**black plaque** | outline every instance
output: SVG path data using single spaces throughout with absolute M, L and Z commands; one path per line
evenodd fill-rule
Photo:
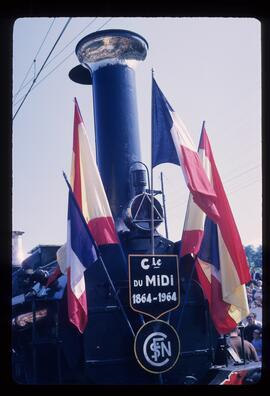
M 175 255 L 129 255 L 129 291 L 130 305 L 133 310 L 150 316 L 151 317 L 156 319 L 168 312 L 178 307 L 180 303 L 179 280 L 178 257 Z

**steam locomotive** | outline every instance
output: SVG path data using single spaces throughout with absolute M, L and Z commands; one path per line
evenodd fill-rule
M 37 246 L 23 262 L 20 269 L 14 269 L 12 277 L 12 338 L 13 380 L 23 384 L 53 384 L 57 383 L 86 384 L 205 384 L 213 382 L 219 371 L 215 367 L 226 363 L 226 349 L 223 338 L 218 335 L 209 316 L 208 305 L 194 271 L 194 264 L 191 256 L 185 256 L 180 260 L 179 269 L 180 291 L 180 305 L 172 311 L 163 315 L 160 320 L 168 321 L 176 330 L 181 344 L 180 357 L 171 369 L 158 375 L 143 369 L 136 359 L 133 348 L 134 338 L 127 323 L 128 320 L 135 333 L 151 319 L 131 309 L 129 301 L 128 256 L 132 254 L 151 254 L 151 207 L 149 196 L 155 194 L 154 241 L 155 254 L 170 255 L 179 255 L 181 240 L 175 243 L 164 237 L 158 232 L 158 227 L 164 220 L 163 208 L 156 196 L 161 192 L 151 190 L 141 161 L 137 112 L 134 64 L 145 59 L 148 47 L 146 40 L 138 34 L 123 30 L 104 30 L 87 35 L 77 44 L 76 53 L 81 64 L 70 71 L 69 76 L 75 82 L 92 86 L 94 107 L 97 163 L 115 222 L 124 257 L 117 245 L 104 245 L 100 249 L 114 285 L 114 291 L 98 259 L 85 273 L 88 309 L 88 324 L 83 335 L 68 321 L 66 275 L 61 275 L 47 287 L 47 278 L 57 267 L 56 252 L 60 246 Z M 127 318 L 123 316 L 116 297 L 115 290 L 125 310 Z

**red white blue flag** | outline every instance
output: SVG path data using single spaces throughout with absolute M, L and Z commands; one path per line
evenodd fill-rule
M 194 201 L 209 217 L 215 221 L 219 218 L 219 214 L 215 204 L 216 198 L 216 194 L 207 177 L 202 166 L 200 159 L 192 141 L 191 137 L 186 127 L 182 121 L 177 115 L 172 108 L 158 86 L 153 77 L 152 84 L 152 167 L 165 162 L 173 163 L 181 166 L 185 179 L 187 185 L 192 195 Z
M 71 172 L 71 187 L 78 206 L 81 212 L 89 230 L 96 244 L 100 246 L 114 244 L 119 244 L 119 242 L 110 208 L 98 169 L 89 142 L 87 134 L 77 101 L 75 98 L 73 137 L 72 161 Z M 84 280 L 83 274 L 85 269 L 77 260 L 70 261 L 69 254 L 73 255 L 73 251 L 70 247 L 70 239 L 68 233 L 68 241 L 57 252 L 57 259 L 58 265 L 53 274 L 49 277 L 47 287 L 61 274 L 67 274 L 67 287 L 69 299 L 68 306 L 70 321 L 76 325 L 81 332 L 83 331 L 87 322 L 87 305 Z M 79 279 L 77 286 L 73 278 Z M 78 321 L 77 317 L 84 318 Z M 76 271 L 76 263 L 79 265 Z M 76 313 L 80 311 L 80 315 Z M 72 261 L 72 266 L 69 265 Z
M 200 248 L 204 233 L 204 227 L 206 216 L 205 212 L 201 210 L 199 206 L 195 203 L 191 193 L 189 196 L 187 208 L 185 218 L 182 236 L 181 243 L 180 257 L 190 254 L 197 255 L 200 249 Z M 211 167 L 208 156 L 206 154 L 206 150 L 199 146 L 198 151 L 199 157 L 201 161 L 203 168 L 211 184 L 212 184 L 211 180 Z
M 212 185 L 217 197 L 216 204 L 220 217 L 216 224 L 193 203 L 189 200 L 182 239 L 181 256 L 190 253 L 196 254 L 196 268 L 198 277 L 203 290 L 209 304 L 209 308 L 212 319 L 217 331 L 221 334 L 226 334 L 235 328 L 239 322 L 247 316 L 249 311 L 246 293 L 245 284 L 251 280 L 247 262 L 242 243 L 218 172 L 216 166 L 208 137 L 204 125 L 203 125 L 199 148 L 199 152 L 204 169 Z
M 70 188 L 69 194 L 68 205 L 67 240 L 66 245 L 66 261 L 67 283 L 67 295 L 69 320 L 76 326 L 81 333 L 83 333 L 87 324 L 88 316 L 86 290 L 85 286 L 84 273 L 98 258 L 98 252 L 96 246 L 81 212 Z

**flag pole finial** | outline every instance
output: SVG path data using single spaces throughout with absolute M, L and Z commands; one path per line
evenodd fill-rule
M 70 189 L 71 189 L 71 187 L 66 174 L 63 170 L 62 172 L 63 176 L 65 180 L 65 181 Z

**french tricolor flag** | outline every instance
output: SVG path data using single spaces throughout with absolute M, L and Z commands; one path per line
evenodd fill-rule
M 199 152 L 205 172 L 216 193 L 217 199 L 215 203 L 220 216 L 216 224 L 200 210 L 201 209 L 189 200 L 185 221 L 182 241 L 181 256 L 192 252 L 196 257 L 195 259 L 198 278 L 209 304 L 210 313 L 214 324 L 217 330 L 220 334 L 224 334 L 228 333 L 236 327 L 238 323 L 248 315 L 249 311 L 246 293 L 245 284 L 251 280 L 247 262 L 242 243 L 218 172 L 216 166 L 208 137 L 203 123 L 199 147 Z
M 73 133 L 72 161 L 71 170 L 71 187 L 79 207 L 88 225 L 88 227 L 98 246 L 113 244 L 119 244 L 119 242 L 110 208 L 98 169 L 90 146 L 88 137 L 76 98 L 75 97 Z M 47 284 L 49 287 L 61 274 L 66 272 L 66 243 L 57 251 L 57 258 L 58 264 L 54 271 L 49 277 Z
M 66 259 L 67 287 L 68 313 L 70 322 L 74 324 L 82 334 L 83 333 L 87 324 L 88 319 L 86 290 L 85 285 L 84 274 L 85 270 L 91 266 L 94 262 L 98 260 L 98 253 L 97 248 L 81 212 L 70 187 L 68 205 L 67 239 L 65 252 L 66 252 L 65 261 Z
M 71 188 L 73 192 L 76 203 L 87 225 L 88 229 L 96 244 L 100 246 L 114 244 L 119 244 L 119 242 L 110 208 L 98 169 L 91 149 L 86 131 L 76 98 L 75 99 L 73 137 L 72 165 L 71 168 Z M 67 243 L 60 248 L 57 253 L 57 259 L 59 266 L 52 275 L 50 283 L 54 280 L 62 273 L 67 275 L 68 311 L 70 321 L 77 327 L 80 332 L 83 332 L 87 323 L 87 302 L 85 290 L 84 272 L 86 268 L 80 260 L 76 260 L 74 255 L 72 246 L 71 229 L 68 222 L 68 232 Z
M 172 108 L 158 86 L 153 77 L 152 84 L 152 167 L 165 162 L 176 164 L 181 166 L 185 179 L 187 185 L 192 195 L 194 201 L 209 217 L 215 221 L 219 218 L 219 214 L 215 205 L 216 197 L 215 192 L 206 175 L 199 157 L 188 131 L 181 119 L 177 115 Z
M 201 243 L 203 238 L 206 215 L 194 201 L 191 193 L 189 196 L 187 208 L 185 218 L 182 236 L 181 243 L 180 258 L 188 254 L 197 255 L 200 249 Z M 211 165 L 209 159 L 209 157 L 205 154 L 209 151 L 201 147 L 202 143 L 201 141 L 199 145 L 198 154 L 200 159 L 204 170 L 212 186 L 212 180 Z M 204 130 L 204 123 L 203 128 Z

